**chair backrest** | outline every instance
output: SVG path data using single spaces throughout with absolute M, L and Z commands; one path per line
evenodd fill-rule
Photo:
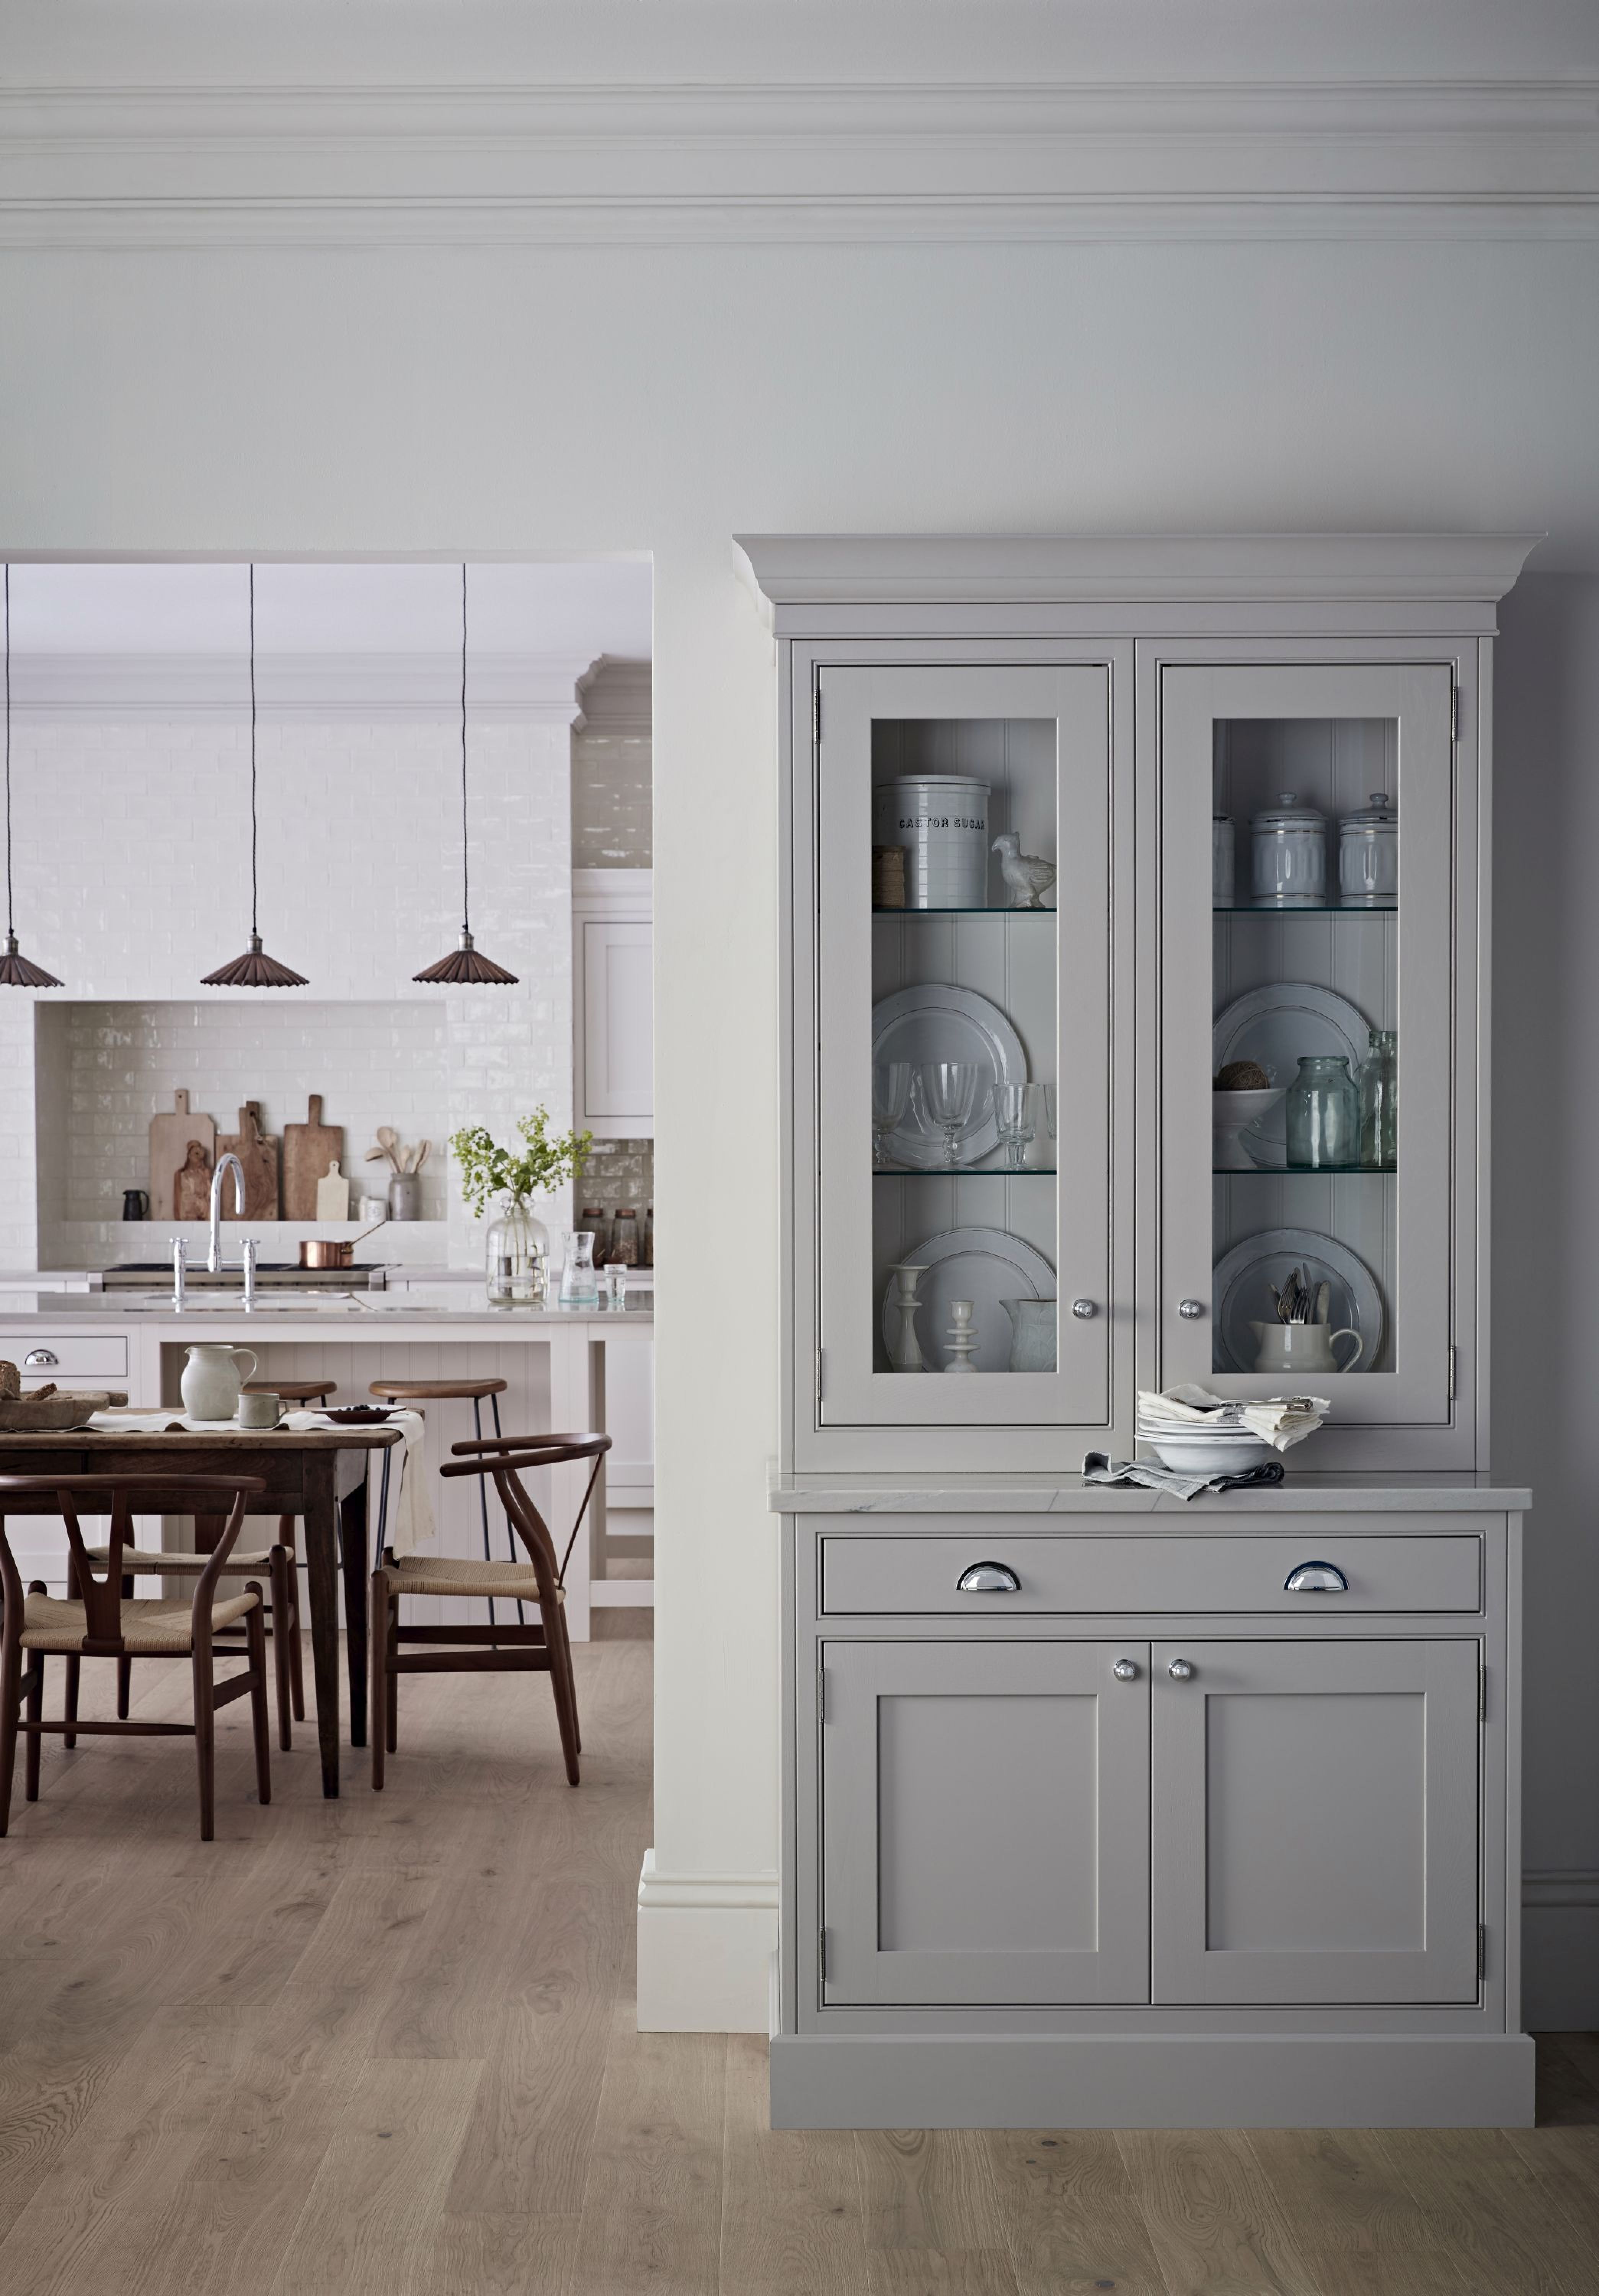
M 209 1617 L 211 1592 L 243 1523 L 246 1495 L 266 1488 L 260 1477 L 165 1474 L 0 1476 L 0 1585 L 8 1620 L 14 1620 L 20 1634 L 23 1598 L 20 1578 L 4 1527 L 7 1497 L 54 1497 L 65 1525 L 78 1599 L 84 1603 L 86 1631 L 82 1647 L 85 1655 L 119 1654 L 123 1647 L 121 1629 L 123 1555 L 137 1544 L 131 1518 L 142 1500 L 169 1509 L 192 1498 L 197 1513 L 208 1505 L 213 1513 L 232 1502 L 227 1521 L 194 1592 L 195 1613 Z M 79 1505 L 88 1513 L 110 1513 L 110 1535 L 103 1577 L 96 1577 L 78 1519 Z
M 591 1496 L 603 1455 L 611 1447 L 611 1437 L 600 1431 L 496 1438 L 455 1444 L 451 1451 L 458 1456 L 440 1467 L 441 1478 L 491 1474 L 506 1515 L 532 1560 L 543 1599 L 553 1599 Z M 594 1464 L 564 1555 L 557 1561 L 552 1535 L 539 1510 L 520 1480 L 521 1472 L 585 1460 Z

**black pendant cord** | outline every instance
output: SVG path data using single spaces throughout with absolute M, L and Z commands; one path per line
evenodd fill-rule
M 461 742 L 463 851 L 463 934 L 470 934 L 469 895 L 467 729 L 467 568 L 463 562 L 462 569 Z
M 257 745 L 258 726 L 255 611 L 255 568 L 252 561 L 249 569 L 250 785 L 251 920 L 249 947 L 243 955 L 202 977 L 202 985 L 229 988 L 270 988 L 308 986 L 306 978 L 263 951 L 258 927 L 258 828 Z
M 257 722 L 254 566 L 251 562 L 249 570 L 249 656 L 250 712 L 250 805 L 251 935 L 258 938 L 258 891 Z

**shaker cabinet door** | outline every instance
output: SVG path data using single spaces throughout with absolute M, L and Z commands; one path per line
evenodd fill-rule
M 815 1215 L 817 1339 L 816 1431 L 879 1431 L 874 1464 L 1078 1464 L 1085 1439 L 1104 1444 L 1112 1416 L 1112 1363 L 1131 1320 L 1114 1291 L 1131 1278 L 1112 1230 L 1127 1220 L 1131 1192 L 1114 1181 L 1115 945 L 1130 915 L 1131 841 L 1112 842 L 1129 813 L 1131 760 L 1112 740 L 1111 697 L 1118 660 L 820 667 L 812 815 L 816 907 L 805 1068 L 814 1070 L 814 1171 L 796 1176 Z
M 825 1644 L 823 1737 L 823 2005 L 1024 2005 L 1134 2002 L 1148 2000 L 1148 1645 L 1136 1644 L 1035 1643 L 980 1645 L 954 1642 Z
M 1478 1997 L 1479 1845 L 1479 1649 L 1473 1640 L 1157 1644 L 1152 1653 L 1152 1999 L 1160 2004 L 1303 2005 L 1469 2003 Z

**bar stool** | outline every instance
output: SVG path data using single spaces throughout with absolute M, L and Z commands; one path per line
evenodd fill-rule
M 385 1403 L 469 1400 L 472 1406 L 475 1436 L 480 1445 L 483 1440 L 482 1402 L 489 1401 L 496 1441 L 502 1435 L 498 1398 L 509 1384 L 504 1378 L 489 1377 L 437 1381 L 378 1380 L 370 1382 L 369 1394 Z M 491 1562 L 486 1478 L 479 1485 L 484 1562 Z M 505 1513 L 509 1561 L 521 1565 L 521 1555 L 509 1507 Z M 518 1624 L 525 1623 L 522 1600 L 516 1600 Z M 488 1597 L 490 1624 L 495 1622 L 494 1596 Z

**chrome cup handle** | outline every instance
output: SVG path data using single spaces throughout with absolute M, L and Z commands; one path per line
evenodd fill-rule
M 1020 1578 L 1009 1566 L 991 1561 L 979 1561 L 964 1570 L 956 1581 L 956 1591 L 967 1593 L 996 1593 L 1012 1594 L 1021 1591 Z

